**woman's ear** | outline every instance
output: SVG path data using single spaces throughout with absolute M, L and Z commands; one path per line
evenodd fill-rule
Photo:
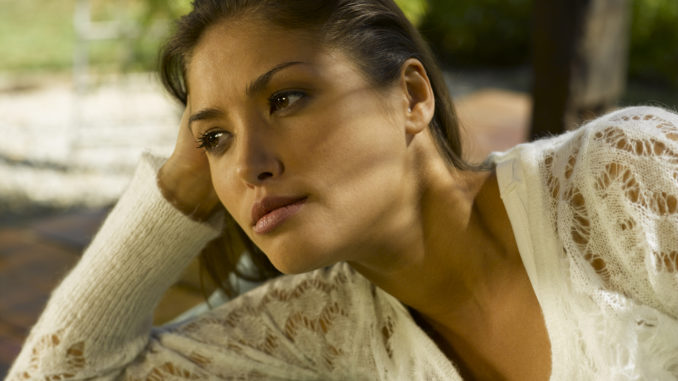
M 404 97 L 403 106 L 403 110 L 406 122 L 405 126 L 407 134 L 414 135 L 424 130 L 430 123 L 433 118 L 435 110 L 435 100 L 430 82 L 425 69 L 420 61 L 411 57 L 402 66 L 400 82 Z

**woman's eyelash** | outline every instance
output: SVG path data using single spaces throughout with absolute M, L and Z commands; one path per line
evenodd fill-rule
M 198 145 L 197 149 L 204 148 L 207 152 L 223 151 L 227 144 L 224 140 L 228 138 L 229 133 L 225 131 L 218 131 L 210 131 L 206 132 L 199 137 L 196 141 Z
M 219 153 L 224 151 L 229 145 L 231 133 L 221 130 L 212 130 L 204 133 L 198 138 L 196 140 L 198 150 L 199 149 L 204 149 L 208 152 L 213 153 Z M 283 91 L 273 94 L 268 101 L 271 114 L 293 106 L 303 99 L 308 95 L 305 92 L 296 90 L 291 90 L 289 91 Z
M 293 90 L 295 91 L 285 91 L 276 93 L 271 96 L 268 101 L 269 103 L 269 111 L 271 115 L 276 112 L 292 106 L 307 96 L 305 93 L 301 91 Z

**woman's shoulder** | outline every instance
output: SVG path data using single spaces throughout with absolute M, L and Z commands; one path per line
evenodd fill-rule
M 557 137 L 546 139 L 542 142 L 535 142 L 537 145 L 541 143 L 551 149 L 570 149 L 579 153 L 591 153 L 602 150 L 606 152 L 625 151 L 632 155 L 651 156 L 665 153 L 660 149 L 665 145 L 673 145 L 678 144 L 678 114 L 659 107 L 649 106 L 635 106 L 621 109 L 601 116 L 586 123 L 579 128 Z
M 578 129 L 555 136 L 520 145 L 498 157 L 497 162 L 516 159 L 527 170 L 528 174 L 538 174 L 546 184 L 549 191 L 555 198 L 563 188 L 569 189 L 583 187 L 593 178 L 597 180 L 598 189 L 606 188 L 610 179 L 617 177 L 621 168 L 626 168 L 631 172 L 643 171 L 647 177 L 646 182 L 656 180 L 654 186 L 670 186 L 660 180 L 660 173 L 675 171 L 675 165 L 678 161 L 678 114 L 662 108 L 649 106 L 636 106 L 621 109 L 604 115 L 585 124 Z
M 584 273 L 574 278 L 594 280 L 593 285 L 613 290 L 678 318 L 678 295 L 674 292 L 678 286 L 678 163 L 678 115 L 658 107 L 631 107 L 605 115 L 572 132 L 570 137 L 546 153 L 542 162 L 542 175 L 551 207 L 550 212 L 558 236 L 569 259 L 576 264 L 571 270 L 581 269 Z
M 612 151 L 622 151 L 634 156 L 660 156 L 674 153 L 665 150 L 678 144 L 678 115 L 668 110 L 657 107 L 643 106 L 635 106 L 622 109 L 605 115 L 588 123 L 582 127 L 580 134 L 587 137 L 588 142 L 595 149 L 608 149 Z
M 628 201 L 641 204 L 646 208 L 648 200 L 642 199 L 639 186 L 646 188 L 646 192 L 663 192 L 676 190 L 678 178 L 678 115 L 662 108 L 645 106 L 638 106 L 621 109 L 593 120 L 578 129 L 546 142 L 543 148 L 537 150 L 542 177 L 546 179 L 552 193 L 564 196 L 586 190 L 604 199 L 615 192 L 625 194 Z M 571 189 L 569 193 L 557 192 L 560 188 Z

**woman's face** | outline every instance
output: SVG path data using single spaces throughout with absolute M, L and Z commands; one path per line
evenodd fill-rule
M 278 269 L 287 273 L 303 272 L 345 260 L 359 261 L 366 252 L 376 250 L 407 224 L 415 192 L 404 122 L 408 101 L 397 83 L 389 89 L 376 89 L 367 82 L 351 60 L 336 50 L 323 49 L 308 33 L 281 29 L 253 21 L 240 20 L 216 25 L 207 30 L 193 52 L 188 69 L 190 130 L 206 151 L 214 187 L 222 203 L 253 241 L 263 250 Z

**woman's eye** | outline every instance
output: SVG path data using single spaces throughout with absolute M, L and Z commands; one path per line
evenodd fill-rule
M 198 148 L 204 148 L 207 152 L 212 153 L 220 153 L 224 151 L 230 144 L 231 133 L 224 131 L 208 131 L 201 136 L 197 141 L 199 145 Z
M 303 92 L 295 91 L 291 92 L 287 92 L 279 93 L 275 94 L 269 98 L 270 114 L 272 114 L 280 110 L 287 108 L 291 106 L 306 96 Z

